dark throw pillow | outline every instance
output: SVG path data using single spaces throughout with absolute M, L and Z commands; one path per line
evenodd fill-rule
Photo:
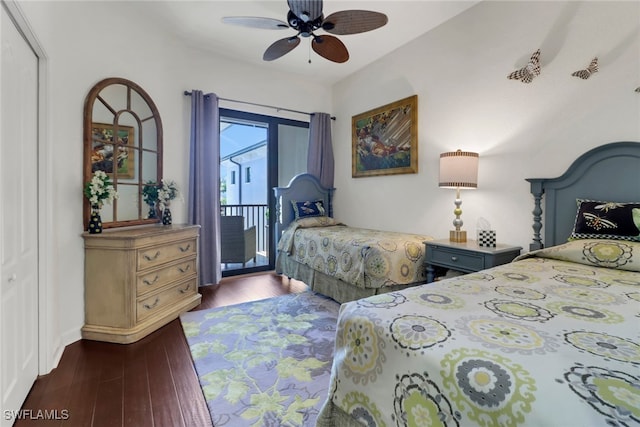
M 577 239 L 609 239 L 635 241 L 640 241 L 640 203 L 632 202 L 623 203 L 599 201 L 577 199 L 578 204 L 578 208 L 573 231 L 569 238 L 570 240 Z
M 310 217 L 326 216 L 326 211 L 322 200 L 308 201 L 296 201 L 292 200 L 291 202 L 293 207 L 295 219 Z

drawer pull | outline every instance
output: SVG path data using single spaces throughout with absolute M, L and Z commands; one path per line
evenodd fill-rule
M 143 307 L 149 310 L 150 310 L 156 307 L 158 304 L 160 300 L 157 296 L 153 304 L 149 305 L 150 304 L 143 304 Z
M 158 258 L 160 254 L 160 251 L 158 251 L 152 256 L 147 255 L 149 254 L 144 254 L 144 258 L 148 261 L 152 261 Z
M 186 267 L 182 268 L 184 267 L 178 267 L 178 269 L 181 273 L 185 273 L 189 271 L 190 269 L 190 264 L 187 264 Z
M 457 262 L 458 258 L 456 256 L 452 256 L 451 259 L 452 262 Z
M 190 284 L 187 284 L 185 288 L 183 289 L 179 289 L 179 292 L 183 294 L 188 292 L 190 289 Z
M 153 280 L 144 279 L 143 282 L 144 283 L 147 285 L 151 286 L 152 285 L 160 278 L 158 277 L 160 276 L 156 275 Z
M 180 246 L 179 249 L 180 251 L 184 253 L 185 252 L 189 251 L 191 246 L 190 244 L 186 244 L 188 245 L 185 247 Z

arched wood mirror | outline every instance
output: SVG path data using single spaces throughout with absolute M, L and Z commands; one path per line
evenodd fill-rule
M 97 83 L 90 91 L 85 101 L 84 114 L 84 183 L 90 181 L 94 171 L 101 170 L 105 172 L 112 178 L 118 197 L 112 204 L 105 204 L 100 212 L 104 228 L 119 227 L 159 222 L 158 214 L 154 219 L 149 217 L 149 207 L 143 202 L 142 191 L 145 184 L 150 181 L 160 184 L 162 177 L 162 155 L 163 133 L 161 119 L 155 104 L 146 92 L 134 82 L 121 78 L 108 78 Z M 91 208 L 87 198 L 83 196 L 83 217 L 85 231 L 89 222 Z

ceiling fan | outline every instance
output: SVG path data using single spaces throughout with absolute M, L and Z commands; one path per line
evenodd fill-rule
M 291 51 L 300 44 L 300 37 L 311 38 L 311 47 L 319 55 L 331 61 L 338 63 L 345 63 L 349 58 L 349 53 L 346 47 L 338 38 L 328 34 L 314 34 L 319 29 L 332 34 L 345 35 L 367 32 L 384 26 L 388 20 L 386 14 L 365 10 L 345 10 L 333 13 L 325 18 L 322 10 L 323 0 L 286 0 L 290 9 L 287 15 L 287 22 L 272 18 L 260 17 L 231 16 L 221 18 L 224 23 L 263 29 L 286 29 L 291 28 L 297 31 L 296 35 L 278 40 L 269 46 L 264 53 L 263 60 L 272 61 L 281 57 Z

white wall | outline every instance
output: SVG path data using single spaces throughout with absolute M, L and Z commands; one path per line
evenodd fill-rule
M 333 130 L 336 175 L 335 216 L 350 225 L 428 234 L 436 238 L 446 238 L 452 226 L 455 191 L 437 188 L 439 153 L 459 149 L 480 153 L 479 189 L 462 191 L 464 229 L 475 239 L 477 221 L 482 216 L 496 229 L 499 242 L 521 245 L 527 251 L 533 234 L 531 226 L 533 203 L 525 177 L 558 177 L 579 154 L 604 143 L 625 140 L 640 141 L 640 94 L 633 92 L 640 84 L 640 2 L 490 2 L 486 0 L 337 84 L 333 88 L 333 113 L 338 117 Z M 419 174 L 351 178 L 351 116 L 414 94 L 418 95 Z M 541 48 L 542 73 L 529 85 L 505 78 L 509 73 L 525 65 L 533 52 Z M 601 70 L 586 81 L 570 74 L 587 66 L 597 54 Z
M 60 313 L 59 324 L 63 343 L 67 344 L 80 338 L 80 329 L 84 321 L 84 264 L 82 206 L 82 117 L 85 97 L 94 84 L 107 77 L 121 77 L 134 81 L 147 91 L 158 107 L 164 127 L 164 177 L 175 180 L 183 191 L 187 191 L 190 106 L 190 98 L 183 95 L 184 90 L 200 89 L 206 92 L 214 92 L 223 97 L 305 111 L 330 111 L 330 91 L 311 81 L 302 81 L 299 77 L 266 72 L 184 46 L 140 15 L 140 8 L 148 7 L 154 2 L 135 2 L 23 1 L 19 5 L 40 41 L 49 59 L 49 130 L 48 141 L 55 146 L 53 163 L 55 170 L 53 222 L 57 228 L 54 245 L 58 276 L 51 279 L 57 300 L 46 301 Z M 184 222 L 186 218 L 186 203 L 174 203 L 172 209 L 174 223 Z M 272 110 L 248 109 L 248 111 L 297 119 L 301 118 Z M 288 96 L 294 90 L 297 97 Z

